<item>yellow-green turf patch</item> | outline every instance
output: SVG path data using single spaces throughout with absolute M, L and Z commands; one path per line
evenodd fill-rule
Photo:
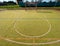
M 10 42 L 3 40 L 6 38 L 13 40 L 17 42 L 33 43 L 37 43 L 50 42 L 58 40 L 60 40 L 60 35 L 59 37 L 60 33 L 60 12 L 55 10 L 39 10 L 41 11 L 35 10 L 37 11 L 33 10 L 28 11 L 22 10 L 4 10 L 6 11 L 1 11 L 0 14 L 0 46 L 30 46 L 28 45 L 23 45 Z M 50 24 L 51 24 L 51 28 L 49 33 L 42 37 L 38 37 L 34 38 L 30 37 L 31 38 L 23 36 L 19 34 L 14 30 L 17 29 L 17 31 L 18 31 L 23 34 L 30 36 L 39 36 L 47 32 L 48 32 L 49 28 L 50 28 Z M 58 43 L 54 44 L 44 45 L 41 46 L 60 46 L 60 44 Z M 14 25 L 15 23 L 16 25 Z M 13 27 L 15 26 L 15 28 Z

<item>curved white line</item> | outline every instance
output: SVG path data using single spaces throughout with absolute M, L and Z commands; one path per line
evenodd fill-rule
M 48 44 L 52 44 L 60 42 L 60 40 L 53 41 L 49 42 L 39 43 L 29 43 L 19 42 L 12 40 L 6 38 L 2 38 L 5 40 L 13 43 L 21 44 L 30 45 L 39 45 Z M 51 29 L 51 25 L 50 23 L 50 27 Z M 48 33 L 51 31 L 47 32 Z M 48 21 L 48 20 L 47 19 L 47 21 Z M 18 33 L 19 33 L 19 32 L 18 31 Z
M 29 36 L 21 33 L 22 33 L 17 30 L 15 26 L 16 25 L 16 23 L 14 23 L 14 28 L 15 30 L 20 35 L 25 37 L 42 37 L 46 35 L 51 31 L 51 25 L 48 20 L 46 19 L 47 22 L 48 22 L 49 25 L 49 28 L 47 32 L 39 36 Z M 15 22 L 16 22 L 16 21 Z
M 60 40 L 50 42 L 38 43 L 29 43 L 21 42 L 17 42 L 13 40 L 8 39 L 4 39 L 4 40 L 14 43 L 20 44 L 31 45 L 40 45 L 49 44 L 53 44 L 59 42 L 60 42 Z

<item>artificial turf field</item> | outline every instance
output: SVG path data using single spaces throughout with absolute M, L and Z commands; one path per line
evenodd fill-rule
M 60 11 L 54 10 L 3 10 L 5 11 L 0 11 L 0 46 L 60 46 Z

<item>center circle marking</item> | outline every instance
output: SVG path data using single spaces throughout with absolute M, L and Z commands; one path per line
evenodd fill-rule
M 37 36 L 32 36 L 26 35 L 18 31 L 16 27 L 16 22 L 15 20 L 14 27 L 15 31 L 20 35 L 26 37 L 31 37 L 36 38 L 34 37 L 38 38 L 36 37 L 42 37 L 48 34 L 51 30 L 51 25 L 47 19 L 45 17 L 45 22 L 46 20 L 49 26 L 49 28 L 47 32 L 41 35 Z

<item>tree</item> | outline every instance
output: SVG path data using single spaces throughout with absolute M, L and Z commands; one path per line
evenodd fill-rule
M 34 0 L 31 0 L 31 2 L 34 2 Z
M 37 9 L 37 0 L 35 0 L 35 3 Z
M 56 0 L 59 2 L 60 2 L 60 0 Z
M 42 0 L 37 0 L 40 2 L 42 2 Z
M 2 3 L 5 5 L 7 5 L 7 2 L 5 1 Z
M 3 2 L 0 2 L 0 6 L 3 6 L 4 5 Z
M 13 1 L 8 1 L 7 4 L 10 5 L 15 5 L 17 4 Z
M 60 0 L 55 0 L 55 2 L 60 2 Z

